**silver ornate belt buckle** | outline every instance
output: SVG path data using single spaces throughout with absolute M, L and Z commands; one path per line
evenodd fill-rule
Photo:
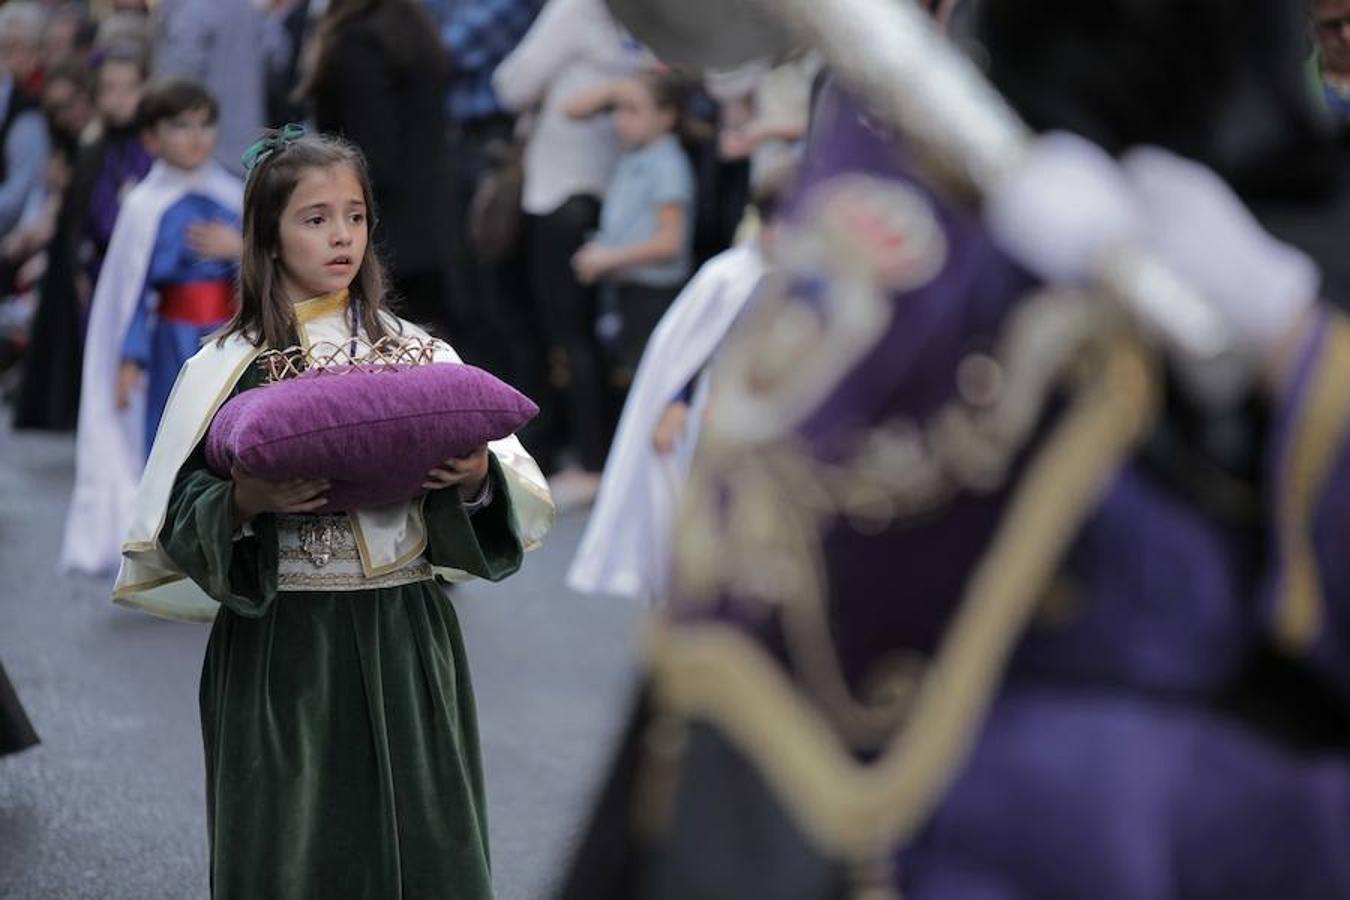
M 326 566 L 333 556 L 340 531 L 331 520 L 316 517 L 305 521 L 300 525 L 299 534 L 301 548 L 307 555 L 311 564 L 318 568 Z

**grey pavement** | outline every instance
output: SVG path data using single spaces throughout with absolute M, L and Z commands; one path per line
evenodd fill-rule
M 73 474 L 73 441 L 67 436 L 14 434 L 0 424 L 0 656 L 44 742 L 37 748 L 0 760 L 0 899 L 9 900 L 144 900 L 207 896 L 202 754 L 196 696 L 207 627 L 166 622 L 111 606 L 105 580 L 57 576 L 55 566 Z M 637 612 L 630 602 L 571 594 L 562 587 L 563 573 L 580 536 L 582 517 L 564 517 L 543 548 L 530 555 L 522 573 L 499 585 L 473 584 L 455 592 L 454 601 L 464 625 L 475 683 L 486 766 L 494 873 L 498 900 L 532 900 L 548 896 L 577 840 L 632 689 Z

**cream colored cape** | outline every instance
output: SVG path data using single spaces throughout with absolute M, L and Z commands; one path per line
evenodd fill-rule
M 179 470 L 205 435 L 213 417 L 260 350 L 236 334 L 219 346 L 213 340 L 185 364 L 171 393 L 159 432 L 135 498 L 133 522 L 122 550 L 122 562 L 113 596 L 114 602 L 170 619 L 210 622 L 220 606 L 178 568 L 161 547 L 158 538 L 165 521 L 170 493 Z M 425 552 L 427 542 L 420 499 L 349 514 L 365 574 L 372 578 L 396 569 Z M 536 548 L 555 520 L 553 505 L 542 473 L 515 436 L 488 445 L 501 465 L 514 508 L 516 528 L 527 551 Z M 344 295 L 312 299 L 296 306 L 302 341 L 307 347 L 322 343 L 341 345 L 350 336 Z M 457 363 L 461 360 L 448 344 L 441 343 L 434 361 Z M 392 317 L 407 337 L 426 339 L 430 336 L 412 324 Z M 436 568 L 436 574 L 454 582 L 473 578 L 459 569 Z

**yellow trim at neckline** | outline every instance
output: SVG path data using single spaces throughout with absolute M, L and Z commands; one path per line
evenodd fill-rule
M 302 325 L 328 315 L 344 311 L 348 305 L 349 290 L 345 288 L 334 293 L 323 295 L 293 304 L 293 308 L 298 322 Z

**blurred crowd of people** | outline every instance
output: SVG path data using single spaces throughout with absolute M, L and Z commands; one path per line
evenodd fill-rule
M 671 302 L 701 263 L 730 246 L 742 225 L 753 229 L 755 191 L 776 190 L 806 131 L 811 86 L 820 66 L 812 55 L 695 80 L 665 69 L 615 20 L 602 0 L 183 0 L 59 3 L 13 0 L 0 7 L 0 298 L 0 370 L 20 428 L 71 429 L 77 424 L 84 338 L 96 283 L 122 197 L 150 170 L 154 156 L 140 105 L 147 85 L 184 77 L 206 89 L 217 105 L 215 158 L 228 172 L 242 174 L 241 153 L 267 128 L 295 122 L 352 140 L 367 157 L 380 210 L 376 238 L 406 316 L 453 340 L 468 361 L 505 378 L 539 401 L 542 412 L 524 437 L 551 479 L 561 506 L 585 504 L 594 496 L 626 391 L 647 338 Z

